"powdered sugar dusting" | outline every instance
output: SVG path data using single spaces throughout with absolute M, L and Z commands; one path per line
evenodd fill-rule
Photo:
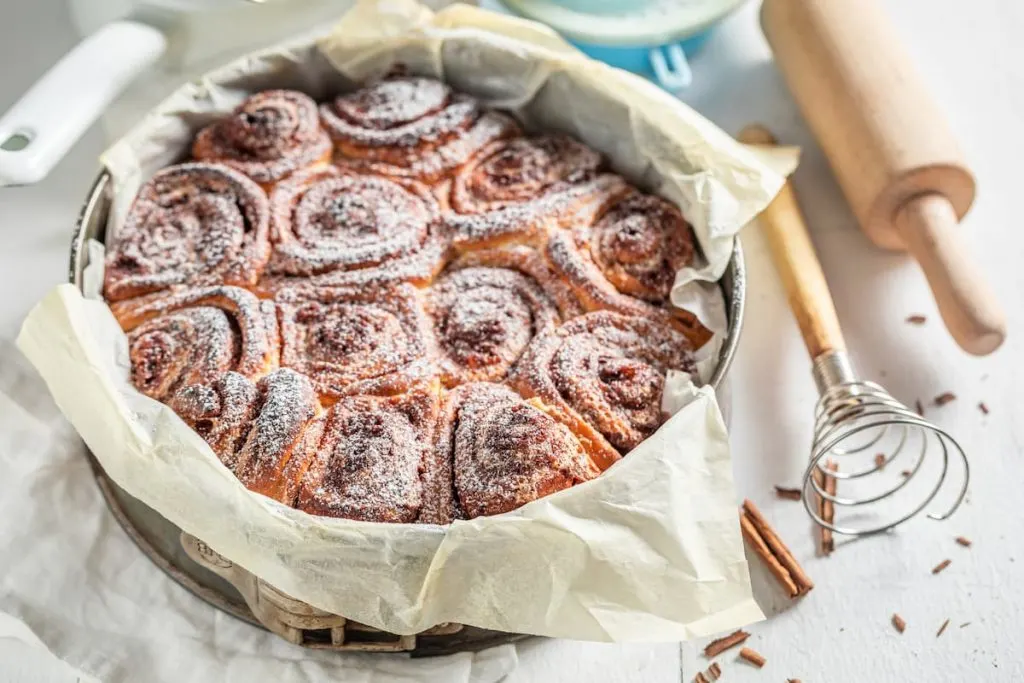
M 591 464 L 581 444 L 568 429 L 506 387 L 488 383 L 470 383 L 457 388 L 448 395 L 446 433 L 438 441 L 442 457 L 448 457 L 453 464 L 455 493 L 459 509 L 468 518 L 502 513 L 516 508 L 530 501 L 595 477 L 598 473 Z
M 261 374 L 274 362 L 276 346 L 268 334 L 259 299 L 245 290 L 227 286 L 154 295 L 118 304 L 112 308 L 115 316 L 128 335 L 133 382 L 140 391 L 158 400 L 168 400 L 177 388 L 188 384 L 207 383 L 231 369 L 250 378 Z
M 303 173 L 277 187 L 271 197 L 273 235 L 275 250 L 269 269 L 273 274 L 312 275 L 338 270 L 354 270 L 378 266 L 384 262 L 414 255 L 436 240 L 437 204 L 430 192 L 414 181 L 396 181 L 381 176 L 344 173 L 334 167 Z
M 443 217 L 453 234 L 453 244 L 461 250 L 512 243 L 542 246 L 552 233 L 573 224 L 605 196 L 623 189 L 625 184 L 616 176 L 604 174 L 593 179 L 579 182 L 557 182 L 540 190 L 535 198 L 519 202 L 502 200 L 491 202 L 483 201 L 475 203 L 459 202 L 456 198 L 459 192 L 458 177 L 453 185 L 451 205 L 481 209 L 476 213 L 449 212 Z
M 257 401 L 257 387 L 247 378 L 237 373 L 228 371 L 209 384 L 190 384 L 178 390 L 168 405 L 194 430 L 207 441 L 221 460 L 232 472 L 237 474 L 237 453 L 249 432 Z
M 261 184 L 272 183 L 316 162 L 329 160 L 331 149 L 330 137 L 321 128 L 316 103 L 304 93 L 288 90 L 270 90 L 254 94 L 245 100 L 230 116 L 203 129 L 198 134 L 193 145 L 193 157 L 202 161 L 216 161 L 235 168 Z
M 492 143 L 474 159 L 461 168 L 455 177 L 451 199 L 453 209 L 462 214 L 476 214 L 535 199 L 547 190 L 560 183 L 574 184 L 592 179 L 603 164 L 601 156 L 595 151 L 565 135 L 545 135 L 531 138 L 515 138 Z
M 299 484 L 297 474 L 304 472 L 308 462 L 292 462 L 299 460 L 307 460 L 313 455 L 297 445 L 309 420 L 319 413 L 319 404 L 311 382 L 304 376 L 285 367 L 261 379 L 258 385 L 259 399 L 256 414 L 243 447 L 238 452 L 236 474 L 248 488 L 287 503 L 293 502 Z
M 536 339 L 513 371 L 511 381 L 546 401 L 571 411 L 593 426 L 620 452 L 627 452 L 652 433 L 662 423 L 661 398 L 666 372 L 670 369 L 691 372 L 695 370 L 691 347 L 686 337 L 672 328 L 649 319 L 602 311 L 581 316 Z
M 392 288 L 369 290 L 352 287 L 283 291 L 277 296 L 282 342 L 281 364 L 310 376 L 321 394 L 331 397 L 360 393 L 397 393 L 430 376 L 434 368 L 428 356 L 429 340 L 429 321 L 417 304 L 415 290 L 409 285 L 399 285 Z
M 269 205 L 267 197 L 255 182 L 228 167 L 202 163 L 191 163 L 168 167 L 160 171 L 142 187 L 121 227 L 115 236 L 106 260 L 105 295 L 109 300 L 118 300 L 163 289 L 176 284 L 199 285 L 221 283 L 240 285 L 254 285 L 269 255 Z
M 574 242 L 578 248 L 587 250 L 606 278 L 621 292 L 657 303 L 664 303 L 670 293 L 677 271 L 689 264 L 693 255 L 692 232 L 677 208 L 660 198 L 634 191 L 610 206 L 590 227 L 584 226 L 577 228 Z
M 435 334 L 439 344 L 442 379 L 448 387 L 469 381 L 502 379 L 535 335 L 559 322 L 557 309 L 538 283 L 519 272 L 507 268 L 471 267 L 446 274 L 437 281 L 425 297 L 426 310 L 433 320 Z
M 516 131 L 517 127 L 507 116 L 483 112 L 476 100 L 454 93 L 445 85 L 429 78 L 393 77 L 370 85 L 358 91 L 340 96 L 330 104 L 320 105 L 322 122 L 336 143 L 340 164 L 351 164 L 384 174 L 435 180 L 448 170 L 463 162 L 474 152 L 488 142 Z
M 421 470 L 432 442 L 437 410 L 437 392 L 424 392 L 392 397 L 353 396 L 342 399 L 325 414 L 323 434 L 316 459 L 307 472 L 298 495 L 297 508 L 316 514 L 377 522 L 415 522 L 423 501 Z

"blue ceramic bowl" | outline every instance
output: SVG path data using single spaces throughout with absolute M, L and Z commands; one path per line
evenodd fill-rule
M 647 77 L 667 90 L 678 90 L 689 86 L 692 81 L 692 74 L 687 57 L 694 55 L 705 43 L 711 32 L 710 28 L 681 41 L 655 46 L 610 46 L 577 42 L 572 42 L 575 46 L 590 57 L 616 67 Z
M 675 91 L 689 86 L 693 79 L 688 59 L 700 49 L 715 26 L 729 14 L 743 4 L 743 0 L 691 0 L 688 4 L 678 0 L 678 4 L 664 0 L 503 0 L 505 9 L 526 18 L 548 24 L 589 57 L 648 78 L 667 90 Z

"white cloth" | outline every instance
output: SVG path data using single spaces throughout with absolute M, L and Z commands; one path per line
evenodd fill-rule
M 53 404 L 43 384 L 10 341 L 0 340 L 0 631 L 0 682 L 123 683 L 178 681 L 198 682 L 343 680 L 347 682 L 440 681 L 486 683 L 500 680 L 517 665 L 516 649 L 509 644 L 475 654 L 412 660 L 407 655 L 338 653 L 306 650 L 214 609 L 171 580 L 137 549 L 106 508 L 83 452 L 83 444 Z

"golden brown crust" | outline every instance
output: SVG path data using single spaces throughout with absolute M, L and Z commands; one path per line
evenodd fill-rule
M 128 338 L 132 382 L 139 391 L 157 400 L 169 400 L 178 388 L 193 384 L 209 383 L 230 370 L 254 381 L 277 366 L 278 359 L 278 342 L 268 307 L 248 291 L 236 287 L 220 286 L 207 288 L 177 290 L 113 304 L 111 309 Z
M 440 415 L 435 454 L 441 480 L 450 470 L 452 486 L 449 493 L 442 487 L 434 487 L 439 496 L 424 508 L 430 520 L 442 523 L 461 517 L 470 518 L 499 514 L 515 509 L 529 502 L 594 478 L 600 473 L 592 464 L 584 448 L 572 432 L 533 403 L 525 401 L 508 387 L 490 383 L 472 383 L 463 385 L 448 393 Z
M 538 398 L 548 405 L 550 413 L 580 435 L 596 465 L 603 471 L 658 428 L 664 419 L 660 404 L 667 370 L 694 372 L 692 349 L 686 337 L 671 327 L 650 319 L 609 312 L 595 312 L 578 317 L 538 337 L 531 345 L 509 376 L 509 384 L 525 396 Z
M 216 162 L 232 167 L 254 180 L 266 189 L 297 171 L 329 163 L 332 153 L 331 139 L 321 127 L 316 102 L 303 93 L 292 90 L 269 90 L 254 94 L 241 103 L 231 115 L 208 126 L 198 133 L 192 146 L 192 155 L 196 160 Z
M 158 172 L 142 186 L 122 226 L 108 243 L 104 289 L 107 300 L 115 301 L 143 295 L 179 285 L 202 286 L 220 284 L 250 286 L 256 283 L 270 255 L 269 234 L 269 202 L 263 190 L 251 179 L 226 166 L 206 163 L 188 163 L 168 167 Z

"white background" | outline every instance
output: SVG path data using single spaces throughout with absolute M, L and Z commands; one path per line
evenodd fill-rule
M 1018 122 L 1024 119 L 1023 4 L 1017 0 L 889 0 L 885 5 L 960 138 L 979 178 L 979 199 L 963 227 L 1009 312 L 1011 337 L 1003 349 L 987 359 L 968 358 L 948 339 L 917 267 L 902 256 L 878 252 L 857 229 L 828 170 L 778 76 L 756 22 L 756 6 L 747 6 L 717 32 L 694 65 L 696 84 L 683 98 L 731 133 L 753 119 L 768 123 L 784 141 L 806 148 L 795 183 L 835 297 L 848 341 L 863 376 L 881 381 L 908 404 L 952 390 L 959 399 L 943 408 L 928 408 L 928 415 L 957 435 L 972 456 L 974 477 L 968 504 L 947 524 L 920 520 L 891 535 L 843 544 L 830 559 L 814 558 L 809 525 L 799 504 L 773 500 L 772 484 L 795 484 L 806 460 L 815 395 L 804 352 L 764 246 L 756 232 L 743 235 L 749 270 L 748 314 L 741 348 L 732 372 L 734 462 L 741 494 L 759 502 L 818 585 L 808 597 L 792 605 L 757 571 L 754 585 L 770 620 L 753 626 L 750 644 L 769 659 L 762 672 L 736 661 L 734 652 L 719 657 L 726 682 L 800 680 L 833 682 L 978 680 L 1011 681 L 1024 679 L 1024 643 L 1018 628 L 1024 621 L 1024 518 L 1020 428 L 1013 419 L 1024 415 L 1020 381 L 1024 283 L 1024 224 L 1019 207 L 1024 191 L 1024 139 Z M 47 180 L 35 187 L 0 190 L 0 363 L 10 362 L 10 342 L 28 308 L 65 275 L 69 234 L 107 138 L 95 126 Z M 704 643 L 620 646 L 534 640 L 518 647 L 520 663 L 511 680 L 651 682 L 688 681 L 709 663 L 698 653 Z M 76 38 L 63 0 L 4 1 L 0 26 L 0 111 L 9 106 Z M 888 623 L 895 610 L 909 622 L 901 636 Z M 909 313 L 924 313 L 929 321 L 920 328 L 903 323 Z M 954 561 L 944 573 L 934 577 L 929 569 L 946 557 Z M 965 550 L 952 541 L 957 534 L 971 537 L 975 546 Z M 935 632 L 947 617 L 950 628 L 937 640 Z M 976 406 L 983 399 L 992 411 L 984 417 Z

